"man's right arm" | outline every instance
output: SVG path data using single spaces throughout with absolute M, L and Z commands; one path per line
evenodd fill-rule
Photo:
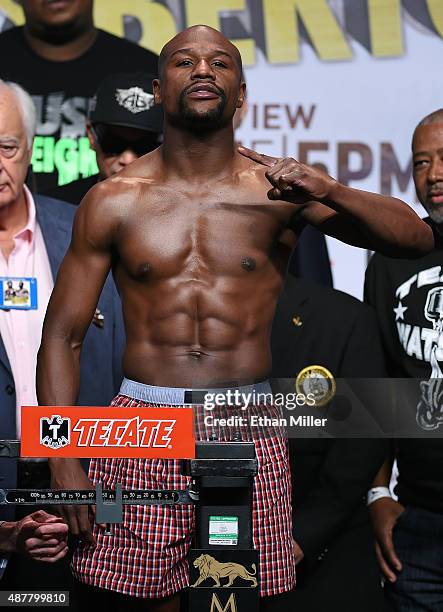
M 39 405 L 68 406 L 76 404 L 80 378 L 80 357 L 82 342 L 92 320 L 101 291 L 111 266 L 111 246 L 118 221 L 114 212 L 115 208 L 108 197 L 108 186 L 102 184 L 91 190 L 81 204 L 75 218 L 70 247 L 60 268 L 46 314 L 37 364 L 37 393 Z M 78 460 L 60 459 L 49 459 L 53 487 L 62 489 L 79 488 L 91 488 L 91 484 L 82 469 Z M 73 533 L 92 540 L 92 536 L 87 507 L 77 506 L 64 506 L 61 510 Z
M 326 234 L 351 245 L 376 251 L 392 257 L 419 257 L 431 251 L 434 247 L 434 237 L 432 231 L 406 203 L 396 198 L 355 189 L 340 183 L 319 169 L 299 162 L 291 158 L 280 159 L 258 153 L 240 145 L 237 150 L 246 157 L 268 168 L 265 175 L 272 187 L 267 193 L 269 200 L 283 200 L 298 205 L 297 215 L 301 222 L 310 224 Z

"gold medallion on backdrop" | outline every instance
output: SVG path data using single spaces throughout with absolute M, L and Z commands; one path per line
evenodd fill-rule
M 313 394 L 315 398 L 315 406 L 320 407 L 325 405 L 334 397 L 336 390 L 336 382 L 331 372 L 323 366 L 317 365 L 310 365 L 301 370 L 296 377 L 295 386 L 297 393 L 306 395 Z

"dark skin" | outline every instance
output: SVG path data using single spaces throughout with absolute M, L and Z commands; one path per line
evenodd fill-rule
M 73 60 L 82 55 L 89 49 L 96 39 L 97 31 L 93 22 L 93 0 L 61 0 L 55 3 L 51 3 L 44 0 L 21 0 L 25 16 L 24 34 L 28 43 L 35 53 L 47 60 L 57 62 L 61 62 Z
M 413 160 L 413 177 L 418 199 L 436 224 L 438 231 L 442 234 L 443 210 L 443 112 L 440 112 L 431 123 L 417 127 L 415 131 L 412 144 Z
M 100 174 L 100 180 L 105 179 L 119 172 L 125 167 L 140 157 L 132 145 L 140 140 L 145 143 L 147 151 L 151 151 L 158 147 L 159 138 L 159 134 L 140 129 L 116 125 L 106 124 L 106 128 L 108 135 L 121 141 L 126 143 L 124 149 L 117 152 L 111 151 L 104 151 L 89 120 L 86 124 L 86 130 L 91 149 L 95 150 L 97 163 Z
M 413 167 L 413 178 L 418 199 L 432 219 L 438 232 L 443 235 L 443 113 L 437 111 L 433 116 L 433 120 L 427 124 L 417 126 L 414 132 L 412 143 Z M 394 546 L 393 534 L 396 523 L 405 510 L 404 506 L 397 501 L 388 497 L 383 497 L 374 502 L 369 506 L 374 528 L 376 553 L 380 569 L 386 579 L 393 583 L 397 581 L 397 575 L 402 569 L 402 564 Z M 389 487 L 392 471 L 392 461 L 387 460 L 381 468 L 373 484 L 374 487 L 380 486 Z
M 409 207 L 397 200 L 344 187 L 327 175 L 291 159 L 277 160 L 235 147 L 231 117 L 244 100 L 245 85 L 242 81 L 238 50 L 217 31 L 205 26 L 194 26 L 174 37 L 161 54 L 161 79 L 153 82 L 156 102 L 163 104 L 165 115 L 164 142 L 156 151 L 137 160 L 116 176 L 96 186 L 82 202 L 76 218 L 71 246 L 60 270 L 46 316 L 37 372 L 39 403 L 46 405 L 74 405 L 79 387 L 79 363 L 82 340 L 91 321 L 102 286 L 111 267 L 122 298 L 127 337 L 123 368 L 127 377 L 151 385 L 186 387 L 223 386 L 227 381 L 248 382 L 268 375 L 270 368 L 269 334 L 277 298 L 281 289 L 288 257 L 304 224 L 308 222 L 347 242 L 400 255 L 424 253 L 433 246 L 432 234 Z M 74 460 L 51 460 L 54 485 L 63 488 L 83 488 L 90 483 Z M 74 532 L 92 540 L 86 508 L 74 507 L 63 512 Z

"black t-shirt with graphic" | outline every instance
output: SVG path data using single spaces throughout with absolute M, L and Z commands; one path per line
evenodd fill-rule
M 157 55 L 131 42 L 100 30 L 94 43 L 83 55 L 73 61 L 57 62 L 45 60 L 36 54 L 27 44 L 22 27 L 15 27 L 0 34 L 0 78 L 18 83 L 32 95 L 37 109 L 37 133 L 34 143 L 32 162 L 37 191 L 46 194 L 56 187 L 99 173 L 94 152 L 90 149 L 85 129 L 85 119 L 91 99 L 103 77 L 116 73 L 144 71 L 149 74 L 158 74 Z
M 438 385 L 443 377 L 443 239 L 436 231 L 431 221 L 426 219 L 433 229 L 436 245 L 433 251 L 418 260 L 394 259 L 375 254 L 368 265 L 365 284 L 365 301 L 376 309 L 386 356 L 389 376 L 397 378 L 412 378 L 426 381 L 431 378 Z M 443 512 L 443 420 L 437 415 L 430 419 L 426 410 L 420 421 L 420 409 L 417 403 L 417 421 L 425 423 L 417 438 L 401 438 L 396 441 L 399 476 L 396 492 L 402 504 L 422 507 L 437 512 Z M 426 437 L 426 426 L 433 437 Z M 440 429 L 442 438 L 435 437 Z

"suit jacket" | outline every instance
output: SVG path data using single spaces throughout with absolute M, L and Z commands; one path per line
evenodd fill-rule
M 308 365 L 323 365 L 337 378 L 382 378 L 386 376 L 382 349 L 375 315 L 371 308 L 347 294 L 289 276 L 277 307 L 272 333 L 273 378 L 295 378 L 299 371 Z M 386 441 L 373 439 L 347 439 L 299 438 L 289 440 L 293 491 L 293 535 L 305 553 L 305 564 L 313 566 L 324 558 L 331 543 L 357 522 L 369 520 L 365 500 L 367 490 L 387 454 L 388 445 Z
M 333 286 L 332 276 L 326 240 L 325 236 L 318 230 L 312 226 L 308 225 L 303 229 L 296 246 L 291 256 L 288 266 L 289 273 L 298 278 L 312 281 L 321 285 Z
M 109 276 L 102 291 L 98 306 L 104 317 L 104 327 L 100 328 L 92 323 L 87 333 L 83 345 L 81 359 L 81 379 L 78 401 L 78 405 L 107 405 L 118 390 L 122 379 L 121 359 L 124 342 L 124 335 L 120 301 L 112 278 Z M 69 245 L 72 225 L 76 208 L 69 204 L 38 195 L 34 195 L 37 219 L 43 235 L 54 281 L 61 263 Z M 13 375 L 4 345 L 0 337 L 0 439 L 16 439 L 16 400 Z M 14 488 L 16 484 L 16 461 L 9 459 L 0 459 L 0 488 Z M 0 519 L 4 513 L 0 509 Z

